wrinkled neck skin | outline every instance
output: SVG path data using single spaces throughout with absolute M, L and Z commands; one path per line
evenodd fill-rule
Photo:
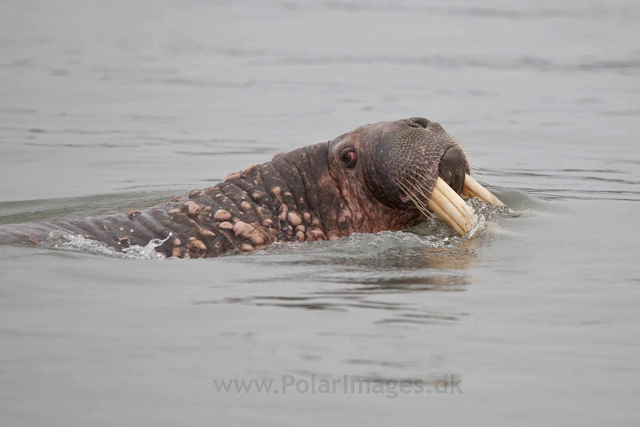
M 333 240 L 355 233 L 374 233 L 384 230 L 396 231 L 417 224 L 423 218 L 415 208 L 404 211 L 379 202 L 364 183 L 365 177 L 359 167 L 349 172 L 343 168 L 333 142 L 313 145 L 275 156 L 271 162 L 248 168 L 244 171 L 230 175 L 227 180 L 197 194 L 190 195 L 190 200 L 206 210 L 206 205 L 213 206 L 210 210 L 214 213 L 221 209 L 231 212 L 226 224 L 209 221 L 201 215 L 195 219 L 202 226 L 222 232 L 230 224 L 246 223 L 260 231 L 264 239 L 254 239 L 234 226 L 236 248 L 242 248 L 243 237 L 248 238 L 249 250 L 259 248 L 274 241 L 300 241 Z
M 344 207 L 339 213 L 340 224 L 344 223 L 341 229 L 348 231 L 344 236 L 354 233 L 376 233 L 382 231 L 398 231 L 416 225 L 424 219 L 418 211 L 409 212 L 401 211 L 378 202 L 370 203 L 372 196 L 369 192 L 367 186 L 352 179 L 339 180 L 335 181 L 339 189 L 341 199 Z M 363 174 L 358 170 L 358 175 Z M 359 175 L 359 180 L 364 178 Z
M 254 176 L 253 171 L 238 178 L 248 183 L 250 179 L 261 181 L 275 204 L 271 210 L 277 214 L 277 222 L 281 226 L 276 240 L 296 240 L 300 241 L 331 240 L 348 236 L 353 233 L 374 233 L 384 230 L 397 231 L 416 224 L 423 219 L 418 210 L 402 211 L 385 205 L 376 200 L 364 183 L 366 178 L 358 167 L 356 174 L 346 174 L 331 148 L 331 143 L 323 143 L 306 147 L 276 156 L 272 162 L 257 166 L 258 176 Z M 297 220 L 298 215 L 302 221 L 300 225 Z
M 257 167 L 259 174 L 254 181 L 260 181 L 271 197 L 274 206 L 272 210 L 277 213 L 276 221 L 280 227 L 277 240 L 296 240 L 300 241 L 331 240 L 346 236 L 352 232 L 350 225 L 345 223 L 341 215 L 345 208 L 344 201 L 341 197 L 337 184 L 329 173 L 328 160 L 328 144 L 321 143 L 278 155 L 270 162 Z M 302 218 L 299 225 L 298 217 Z

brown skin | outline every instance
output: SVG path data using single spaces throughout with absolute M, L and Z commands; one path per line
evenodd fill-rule
M 345 208 L 341 214 L 348 219 L 349 227 L 347 235 L 354 232 L 363 233 L 376 233 L 384 230 L 395 231 L 403 229 L 416 224 L 424 219 L 413 205 L 408 205 L 406 210 L 388 206 L 380 201 L 369 189 L 367 185 L 363 185 L 367 179 L 363 165 L 359 160 L 364 154 L 364 138 L 371 134 L 377 125 L 370 125 L 368 130 L 365 126 L 329 142 L 329 173 L 333 179 L 332 185 L 337 185 Z M 351 152 L 355 154 L 355 166 L 351 167 L 347 166 L 342 157 Z
M 74 220 L 0 227 L 0 243 L 36 244 L 48 238 L 50 232 L 60 230 L 100 241 L 119 249 L 132 245 L 145 245 L 152 239 L 167 240 L 155 249 L 169 257 L 212 257 L 231 251 L 248 252 L 259 249 L 276 241 L 308 241 L 337 239 L 355 233 L 374 233 L 384 230 L 397 231 L 414 225 L 424 220 L 424 216 L 407 195 L 407 189 L 420 194 L 418 202 L 428 199 L 438 174 L 454 187 L 461 187 L 468 164 L 456 140 L 450 136 L 437 124 L 421 118 L 366 125 L 326 143 L 313 145 L 275 156 L 272 161 L 230 174 L 226 180 L 213 187 L 192 191 L 187 198 L 179 196 L 164 204 L 142 210 Z

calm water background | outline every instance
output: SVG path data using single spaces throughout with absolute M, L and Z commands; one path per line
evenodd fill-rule
M 4 1 L 0 9 L 0 223 L 41 220 L 68 215 L 80 216 L 155 204 L 172 195 L 215 184 L 230 172 L 270 159 L 273 154 L 329 139 L 366 123 L 420 115 L 440 123 L 467 146 L 483 182 L 524 215 L 518 218 L 496 218 L 478 238 L 464 243 L 434 243 L 407 233 L 358 236 L 331 244 L 277 246 L 262 254 L 195 261 L 143 261 L 66 251 L 0 246 L 0 414 L 3 425 L 302 425 L 421 423 L 508 425 L 550 424 L 637 425 L 640 420 L 640 321 L 637 217 L 640 198 L 640 4 L 630 1 L 433 2 L 340 0 L 263 2 L 151 1 Z M 215 379 L 271 379 L 279 389 L 285 374 L 302 381 L 349 378 L 392 381 L 419 381 L 426 387 L 454 373 L 463 394 L 321 393 L 218 393 Z

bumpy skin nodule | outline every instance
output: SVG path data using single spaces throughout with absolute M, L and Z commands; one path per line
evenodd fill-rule
M 275 156 L 270 162 L 250 167 L 241 172 L 230 174 L 226 180 L 213 187 L 192 191 L 188 197 L 177 196 L 169 202 L 146 209 L 67 221 L 54 221 L 37 224 L 19 224 L 0 227 L 0 243 L 36 244 L 47 239 L 51 232 L 59 230 L 103 242 L 117 249 L 146 244 L 153 239 L 167 240 L 155 249 L 170 257 L 212 257 L 231 251 L 249 252 L 278 241 L 305 241 L 330 240 L 345 237 L 355 232 L 368 233 L 384 230 L 396 231 L 416 224 L 425 218 L 407 197 L 404 189 L 415 186 L 418 181 L 423 196 L 428 198 L 439 173 L 450 183 L 459 182 L 469 168 L 458 143 L 437 124 L 419 118 L 362 126 L 327 143 L 313 145 Z M 440 162 L 451 157 L 453 161 Z

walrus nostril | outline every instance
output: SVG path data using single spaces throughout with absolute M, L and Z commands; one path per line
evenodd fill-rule
M 445 152 L 441 159 L 439 167 L 439 175 L 456 193 L 461 194 L 464 187 L 465 176 L 466 172 L 466 159 L 462 150 L 456 147 L 452 147 Z
M 409 126 L 419 128 L 427 128 L 430 122 L 430 121 L 424 118 L 419 117 L 415 117 L 404 121 L 409 125 Z

